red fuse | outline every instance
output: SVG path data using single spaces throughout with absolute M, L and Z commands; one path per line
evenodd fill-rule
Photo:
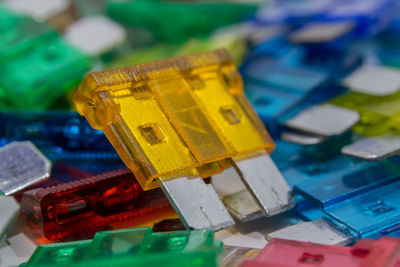
M 380 266 L 395 267 L 400 267 L 400 239 L 389 237 L 383 237 L 378 240 L 362 239 L 352 247 L 346 247 L 317 244 L 313 243 L 281 239 L 272 239 L 264 249 L 257 256 L 254 260 L 243 263 L 240 267 L 259 267 L 263 266 L 280 267 L 314 266 L 323 267 L 376 267 Z
M 52 164 L 51 176 L 47 179 L 38 183 L 32 185 L 23 190 L 17 192 L 12 196 L 19 202 L 21 202 L 22 197 L 24 193 L 33 189 L 46 187 L 55 186 L 64 183 L 82 179 L 87 178 L 93 176 L 93 174 L 79 169 L 64 163 L 64 162 L 59 161 Z
M 142 215 L 169 206 L 169 203 L 160 190 L 143 191 L 130 170 L 126 169 L 122 169 L 97 175 L 71 182 L 45 188 L 39 188 L 28 191 L 24 193 L 21 203 L 21 210 L 34 225 L 38 226 L 46 237 L 51 240 L 69 240 L 90 238 L 98 231 L 105 230 L 112 223 Z

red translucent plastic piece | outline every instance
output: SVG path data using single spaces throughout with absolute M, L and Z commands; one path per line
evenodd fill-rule
M 81 179 L 71 182 L 45 188 L 41 188 L 33 189 L 24 193 L 21 203 L 21 210 L 27 217 L 30 222 L 39 227 L 44 235 L 51 240 L 73 240 L 78 239 L 91 238 L 96 232 L 104 230 L 112 223 L 124 220 L 145 214 L 169 206 L 169 203 L 160 190 L 151 190 L 147 192 L 143 191 L 130 170 L 126 169 L 121 169 Z
M 60 161 L 59 162 L 55 162 L 52 166 L 51 174 L 50 178 L 36 183 L 21 191 L 20 191 L 13 195 L 15 199 L 20 203 L 24 192 L 29 191 L 33 189 L 46 187 L 55 186 L 66 182 L 65 180 L 73 181 L 82 179 L 87 178 L 93 176 L 93 174 L 79 169 L 64 163 Z
M 400 239 L 391 237 L 383 237 L 378 240 L 363 239 L 358 242 L 352 247 L 346 247 L 318 244 L 307 242 L 296 241 L 280 239 L 272 239 L 268 244 L 252 261 L 248 261 L 242 264 L 241 267 L 259 267 L 263 266 L 278 267 L 301 267 L 305 266 L 332 267 L 379 267 L 383 266 L 392 267 L 400 267 Z

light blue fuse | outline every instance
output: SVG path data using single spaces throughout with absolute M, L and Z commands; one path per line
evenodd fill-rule
M 313 181 L 322 179 L 327 176 L 339 177 L 345 176 L 352 173 L 356 170 L 364 168 L 366 164 L 364 161 L 352 157 L 341 155 L 340 151 L 341 146 L 339 140 L 333 140 L 321 144 L 309 146 L 303 146 L 280 140 L 276 140 L 276 148 L 271 156 L 290 186 L 300 185 L 306 181 L 310 181 L 310 184 L 314 185 Z
M 376 238 L 383 234 L 387 234 L 398 229 L 400 220 L 400 181 L 398 178 L 396 181 L 370 191 L 365 192 L 362 194 L 355 197 L 325 208 L 325 213 L 354 230 L 358 232 L 360 237 L 365 238 Z
M 297 184 L 294 188 L 296 193 L 300 194 L 308 200 L 313 202 L 320 207 L 326 207 L 350 198 L 354 196 L 381 186 L 386 183 L 394 179 L 398 179 L 400 172 L 400 167 L 396 164 L 386 160 L 382 162 L 378 162 L 360 161 L 347 170 L 347 172 L 341 175 L 338 173 L 334 173 L 322 177 L 318 179 L 311 180 L 303 183 Z
M 294 94 L 305 95 L 329 82 L 326 73 L 311 70 L 304 68 L 297 68 L 284 65 L 278 61 L 268 58 L 269 57 L 259 55 L 249 59 L 242 68 L 242 74 L 245 80 L 251 82 L 264 86 L 268 86 L 280 89 Z
M 382 235 L 391 235 L 395 236 L 399 234 L 400 206 L 400 168 L 398 162 L 398 157 L 380 162 L 367 162 L 351 173 L 344 176 L 333 175 L 329 175 L 316 180 L 305 182 L 295 186 L 295 192 L 305 198 L 306 200 L 298 204 L 296 209 L 305 219 L 314 220 L 323 217 L 329 220 L 350 232 L 354 232 L 356 237 L 371 238 L 376 238 Z

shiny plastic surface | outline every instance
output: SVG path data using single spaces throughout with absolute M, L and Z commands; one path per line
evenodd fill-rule
M 90 237 L 98 231 L 104 230 L 109 224 L 115 222 L 142 215 L 158 209 L 167 207 L 169 203 L 159 190 L 144 193 L 132 174 L 128 169 L 119 170 L 89 177 L 66 183 L 62 183 L 51 187 L 33 189 L 24 193 L 21 203 L 21 207 L 22 211 L 34 225 L 40 228 L 43 234 L 50 240 L 77 239 Z
M 95 266 L 99 267 L 106 266 L 173 266 L 193 266 L 197 267 L 206 266 L 219 266 L 220 258 L 223 250 L 223 246 L 222 242 L 214 240 L 212 231 L 208 230 L 180 231 L 176 232 L 156 233 L 152 233 L 151 228 L 138 228 L 113 231 L 109 231 L 97 233 L 93 240 L 39 246 L 34 253 L 28 262 L 22 265 L 26 267 L 43 266 Z
M 170 179 L 184 175 L 199 175 L 204 178 L 222 171 L 226 168 L 231 157 L 248 155 L 259 150 L 271 151 L 274 145 L 267 132 L 244 95 L 241 78 L 225 49 L 211 52 L 147 63 L 124 68 L 89 74 L 86 78 L 73 98 L 74 103 L 80 114 L 85 116 L 93 128 L 104 130 L 105 134 L 126 164 L 134 173 L 144 190 L 157 187 L 156 178 Z
M 400 239 L 385 237 L 376 240 L 362 239 L 351 247 L 345 247 L 328 245 L 324 245 L 306 242 L 295 241 L 280 239 L 272 239 L 264 249 L 252 260 L 246 262 L 240 266 L 242 267 L 280 266 L 279 267 L 311 266 L 332 267 L 340 266 L 345 267 L 354 267 L 369 266 L 373 267 L 388 266 L 397 266 L 400 259 Z

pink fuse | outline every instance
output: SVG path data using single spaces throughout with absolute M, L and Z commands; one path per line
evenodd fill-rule
M 263 266 L 280 267 L 312 266 L 325 267 L 376 267 L 380 266 L 395 267 L 400 267 L 400 239 L 389 237 L 383 237 L 378 240 L 362 239 L 351 247 L 347 247 L 317 244 L 313 243 L 281 239 L 272 239 L 264 249 L 259 254 L 254 260 L 243 263 L 240 267 L 259 267 Z

